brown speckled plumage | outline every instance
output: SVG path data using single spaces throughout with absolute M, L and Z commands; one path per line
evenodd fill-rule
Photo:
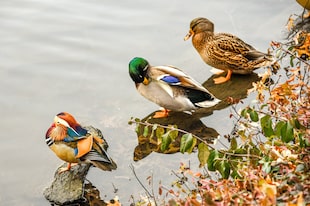
M 214 26 L 212 22 L 205 18 L 198 17 L 192 20 L 190 24 L 190 29 L 189 34 L 185 37 L 185 41 L 191 37 L 192 37 L 192 43 L 195 48 L 198 52 L 203 60 L 209 65 L 218 69 L 226 71 L 230 70 L 234 73 L 241 74 L 249 74 L 255 69 L 260 67 L 269 65 L 273 61 L 272 56 L 259 51 L 250 45 L 246 43 L 239 38 L 231 34 L 223 33 L 214 33 Z

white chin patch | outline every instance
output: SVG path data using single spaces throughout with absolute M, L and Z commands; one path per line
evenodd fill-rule
M 62 119 L 57 116 L 55 116 L 54 121 L 56 123 L 61 124 L 67 127 L 71 127 L 70 126 L 66 121 Z

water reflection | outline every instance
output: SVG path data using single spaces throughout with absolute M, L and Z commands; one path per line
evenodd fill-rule
M 152 124 L 158 124 L 166 126 L 171 125 L 176 125 L 179 129 L 187 131 L 200 137 L 210 142 L 219 135 L 215 129 L 205 126 L 200 119 L 196 117 L 186 113 L 180 112 L 171 112 L 167 118 L 152 118 L 155 113 L 150 114 L 141 121 L 146 121 Z M 156 136 L 151 137 L 151 130 L 146 137 L 143 130 L 139 130 L 137 133 L 138 139 L 138 144 L 135 148 L 134 153 L 134 160 L 137 161 L 142 159 L 149 155 L 151 152 L 155 152 L 162 153 L 160 145 L 158 145 Z M 179 132 L 176 140 L 172 142 L 168 150 L 163 153 L 169 154 L 178 152 L 180 147 L 180 141 L 183 134 Z
M 115 198 L 108 201 L 107 200 L 103 200 L 100 196 L 100 192 L 89 180 L 84 186 L 84 201 L 77 202 L 79 206 L 120 206 L 120 204 L 117 195 Z
M 214 75 L 204 82 L 203 86 L 207 88 L 213 94 L 218 98 L 222 100 L 219 104 L 209 108 L 203 108 L 198 110 L 194 113 L 192 115 L 184 112 L 170 112 L 168 118 L 152 118 L 155 112 L 152 113 L 142 119 L 142 123 L 146 121 L 152 124 L 157 124 L 166 126 L 171 125 L 177 125 L 178 129 L 180 129 L 191 133 L 211 143 L 219 134 L 214 128 L 210 128 L 201 121 L 200 118 L 212 115 L 214 110 L 220 110 L 227 107 L 231 104 L 225 100 L 230 97 L 234 99 L 243 99 L 247 97 L 247 90 L 252 88 L 252 83 L 260 80 L 257 74 L 254 73 L 250 75 L 233 75 L 230 81 L 223 84 L 215 85 L 213 79 L 217 76 Z M 142 129 L 137 131 L 138 144 L 135 148 L 134 153 L 134 160 L 138 161 L 144 158 L 153 152 L 163 153 L 155 135 L 151 135 L 151 131 L 150 129 L 147 136 Z M 179 152 L 180 146 L 180 140 L 183 134 L 179 133 L 175 141 L 173 141 L 168 150 L 164 152 L 165 154 L 169 154 Z M 200 144 L 198 140 L 196 144 Z
M 239 75 L 235 74 L 231 77 L 230 81 L 220 84 L 215 85 L 213 79 L 217 77 L 217 75 L 212 76 L 206 81 L 202 84 L 205 87 L 218 98 L 222 100 L 219 104 L 214 107 L 210 108 L 203 108 L 194 114 L 201 118 L 206 116 L 210 113 L 210 109 L 212 109 L 212 111 L 217 110 L 221 110 L 229 106 L 230 104 L 231 103 L 227 102 L 227 98 L 231 97 L 234 99 L 244 99 L 247 97 L 247 93 L 248 89 L 253 88 L 252 83 L 258 81 L 259 79 L 258 75 L 255 73 L 253 73 L 249 75 Z
M 100 195 L 100 191 L 88 180 L 88 182 L 84 184 L 84 194 L 82 199 L 74 202 L 75 203 L 73 203 L 69 205 L 76 206 L 74 205 L 85 206 L 119 206 L 120 204 L 117 197 L 108 201 L 107 200 L 103 200 Z
M 211 76 L 207 66 L 196 53 L 190 42 L 183 42 L 184 35 L 188 30 L 188 24 L 191 19 L 198 16 L 205 16 L 215 21 L 217 31 L 233 33 L 244 39 L 262 51 L 266 51 L 271 40 L 279 40 L 289 15 L 293 13 L 300 13 L 302 9 L 295 1 L 285 0 L 277 2 L 268 0 L 256 1 L 220 1 L 214 0 L 206 1 L 200 0 L 186 1 L 119 1 L 95 0 L 91 1 L 73 0 L 56 1 L 50 0 L 11 0 L 0 2 L 1 44 L 0 80 L 1 96 L 0 100 L 2 141 L 0 147 L 1 152 L 0 193 L 1 205 L 28 205 L 39 206 L 48 204 L 42 194 L 54 173 L 55 168 L 62 162 L 49 151 L 42 139 L 51 116 L 56 112 L 65 110 L 77 114 L 83 124 L 96 123 L 96 127 L 102 129 L 110 145 L 109 151 L 118 165 L 118 170 L 103 173 L 97 169 L 90 170 L 88 177 L 104 195 L 110 198 L 114 195 L 108 185 L 99 183 L 113 181 L 120 190 L 118 194 L 123 202 L 129 199 L 131 194 L 139 194 L 141 187 L 134 181 L 130 181 L 130 190 L 128 190 L 128 179 L 133 178 L 128 165 L 132 160 L 132 153 L 137 144 L 135 132 L 126 123 L 131 116 L 144 117 L 156 108 L 154 104 L 146 102 L 133 88 L 127 70 L 128 61 L 135 55 L 139 55 L 154 59 L 154 64 L 167 62 L 184 68 L 194 79 L 202 82 Z M 159 173 L 158 177 L 167 183 L 175 179 L 164 174 L 169 173 L 180 161 L 197 160 L 196 156 L 176 154 L 168 156 L 154 153 L 136 164 L 141 176 L 151 169 Z M 209 127 L 215 128 L 219 133 L 224 134 L 230 131 L 229 121 L 226 108 L 200 120 Z M 200 118 L 207 115 L 207 110 L 196 111 L 193 116 Z M 217 105 L 219 110 L 226 105 Z M 219 122 L 223 125 L 215 126 Z M 214 123 L 207 122 L 211 119 Z M 249 100 L 243 100 L 246 104 Z M 213 93 L 211 86 L 209 90 Z

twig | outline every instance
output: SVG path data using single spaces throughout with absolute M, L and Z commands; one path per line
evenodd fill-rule
M 283 44 L 279 42 L 274 42 L 277 44 L 281 45 L 280 49 L 290 55 L 293 56 L 305 64 L 309 66 L 310 66 L 309 62 L 299 57 L 295 54 L 292 52 L 288 50 L 283 48 L 282 46 Z
M 157 206 L 157 204 L 154 197 L 143 184 L 139 178 L 138 177 L 135 171 L 133 164 L 129 164 L 131 165 L 129 166 L 133 173 L 135 177 L 139 183 L 143 188 L 147 194 L 148 196 L 149 197 L 153 199 L 156 206 Z
M 249 157 L 253 158 L 262 159 L 262 157 L 256 155 L 250 154 L 237 154 L 233 153 L 225 152 L 225 155 L 227 155 L 239 157 Z
M 118 191 L 118 187 L 117 189 L 113 183 L 112 184 L 114 191 L 114 193 L 117 193 Z

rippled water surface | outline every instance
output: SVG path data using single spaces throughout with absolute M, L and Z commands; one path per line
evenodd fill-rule
M 118 165 L 118 170 L 113 172 L 104 172 L 92 167 L 87 177 L 100 191 L 103 198 L 109 199 L 114 196 L 112 183 L 119 189 L 117 194 L 125 205 L 129 204 L 131 193 L 136 197 L 144 191 L 138 184 L 128 165 L 133 164 L 142 181 L 153 172 L 156 183 L 161 179 L 164 184 L 168 185 L 175 179 L 170 173 L 170 169 L 177 169 L 180 162 L 191 162 L 192 167 L 199 167 L 196 155 L 181 154 L 167 155 L 153 153 L 138 162 L 133 162 L 133 153 L 138 141 L 133 127 L 126 124 L 132 115 L 141 119 L 158 109 L 158 106 L 146 100 L 137 93 L 128 74 L 128 62 L 135 56 L 145 57 L 152 65 L 170 64 L 180 67 L 201 83 L 205 82 L 211 75 L 209 66 L 203 63 L 189 41 L 184 42 L 183 37 L 187 34 L 190 20 L 199 16 L 207 17 L 214 22 L 216 31 L 229 32 L 237 35 L 260 50 L 266 51 L 271 40 L 280 40 L 284 36 L 283 32 L 288 16 L 292 13 L 301 13 L 302 8 L 292 0 L 284 0 L 272 1 L 268 0 L 252 1 L 240 0 L 236 1 L 198 0 L 147 1 L 143 0 L 121 1 L 93 0 L 11 0 L 0 2 L 0 112 L 1 116 L 0 173 L 0 205 L 49 205 L 42 195 L 43 189 L 50 184 L 56 169 L 62 162 L 49 150 L 44 141 L 45 132 L 58 112 L 67 111 L 73 114 L 81 124 L 94 126 L 101 129 L 110 145 L 109 152 Z M 230 110 L 226 108 L 200 119 L 205 124 L 223 135 L 231 131 L 232 124 L 228 117 Z M 249 96 L 249 102 L 255 97 Z

